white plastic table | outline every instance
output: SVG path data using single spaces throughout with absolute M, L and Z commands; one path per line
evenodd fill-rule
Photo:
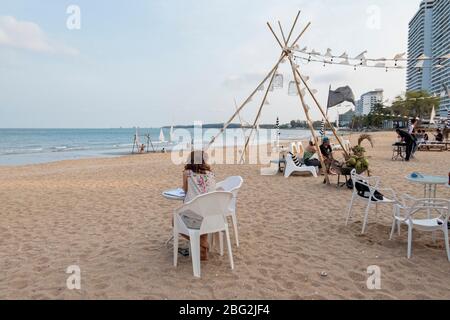
M 411 182 L 422 184 L 424 185 L 424 198 L 436 199 L 436 190 L 438 185 L 442 185 L 444 186 L 448 184 L 448 177 L 440 176 L 422 175 L 422 177 L 413 178 L 410 175 L 406 177 L 406 179 Z
M 184 194 L 180 191 L 183 189 L 174 189 L 172 190 L 168 190 L 162 193 L 162 196 L 165 198 L 169 200 L 173 200 L 182 201 L 185 199 L 185 194 Z
M 182 195 L 181 190 L 182 189 L 174 189 L 172 190 L 168 190 L 162 193 L 162 196 L 167 199 L 170 200 L 180 201 L 184 201 L 185 197 L 185 195 Z M 165 242 L 166 246 L 168 245 L 171 240 L 173 240 L 173 236 L 172 236 Z

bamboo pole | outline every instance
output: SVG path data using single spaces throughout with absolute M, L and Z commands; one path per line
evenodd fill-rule
M 299 80 L 296 75 L 296 69 L 292 60 L 291 57 L 288 57 L 291 67 L 295 81 L 297 90 L 299 95 L 301 104 L 305 113 L 307 120 L 312 136 L 314 140 L 316 150 L 318 154 L 322 167 L 324 171 L 325 178 L 325 182 L 330 185 L 330 182 L 328 174 L 328 169 L 323 158 L 319 145 L 319 141 L 316 135 L 314 127 L 310 117 L 308 108 L 305 103 L 303 93 L 301 92 Z
M 245 138 L 245 132 L 242 119 L 240 113 L 238 113 L 238 117 L 240 122 L 241 128 L 241 130 L 243 134 L 244 140 Z M 236 99 L 234 99 L 235 108 L 237 111 L 238 107 L 237 104 Z
M 238 114 L 246 105 L 256 93 L 261 86 L 268 80 L 275 70 L 277 70 L 279 65 L 281 62 L 285 57 L 284 53 L 276 64 L 266 76 L 264 79 L 256 88 L 244 102 L 236 111 L 232 116 L 224 125 L 224 126 L 216 136 L 212 138 L 206 149 L 208 149 L 222 133 L 226 130 L 229 125 Z
M 308 108 L 305 103 L 303 94 L 300 87 L 299 80 L 296 75 L 296 69 L 293 62 L 291 58 L 288 53 L 288 58 L 291 65 L 292 72 L 295 80 L 296 86 L 300 100 L 302 106 L 305 113 L 310 130 L 315 143 L 315 147 L 317 151 L 322 167 L 324 171 L 325 179 L 325 183 L 330 184 L 329 176 L 328 175 L 328 171 L 324 161 L 323 156 L 319 147 L 319 141 L 317 137 L 310 117 Z M 277 36 L 269 23 L 267 23 L 269 28 L 273 35 L 276 39 L 279 44 L 280 42 Z M 301 33 L 296 40 L 297 42 L 311 24 L 309 22 Z M 285 41 L 285 47 L 287 44 Z M 284 53 L 286 54 L 285 48 Z
M 282 49 L 283 50 L 285 50 L 284 46 L 282 45 L 280 41 L 276 35 L 274 31 L 268 21 L 267 24 L 270 30 L 274 36 L 276 40 Z
M 327 116 L 314 94 L 300 73 L 296 68 L 294 68 L 295 72 L 299 77 L 302 82 L 305 86 L 310 94 L 313 100 L 324 117 L 327 124 L 331 129 L 333 133 L 333 134 L 342 148 L 343 151 L 348 158 L 349 155 L 344 146 L 334 127 L 329 121 Z
M 299 10 L 295 19 L 292 26 L 290 31 L 288 37 L 285 42 L 286 44 L 286 46 L 289 42 L 296 25 L 301 12 L 300 10 Z
M 251 130 L 249 135 L 246 139 L 246 142 L 241 156 L 240 163 L 242 163 L 245 155 L 247 151 L 248 145 L 251 138 L 255 129 L 259 119 L 266 100 L 271 87 L 277 71 L 278 69 L 278 65 L 277 67 L 273 72 L 270 81 L 263 98 L 257 114 L 255 119 Z M 281 61 L 287 55 L 283 52 L 281 56 L 283 56 L 282 57 Z
M 284 34 L 283 29 L 281 25 L 281 23 L 282 22 L 278 21 L 278 24 L 282 37 L 283 40 L 286 46 L 287 42 L 287 41 Z
M 132 154 L 134 154 L 134 150 L 136 143 L 136 135 L 135 133 L 134 138 L 132 150 Z
M 345 154 L 348 158 L 349 155 L 344 146 L 334 127 L 329 121 L 327 116 L 314 94 L 298 70 L 293 65 L 294 69 L 294 79 L 296 74 L 297 74 L 307 89 L 314 101 L 317 106 L 325 119 L 326 123 L 332 130 L 333 134 L 337 140 Z M 293 43 L 291 47 L 295 45 L 295 44 L 301 37 L 305 32 L 307 28 L 312 24 L 309 22 Z M 282 49 L 285 50 L 283 46 L 281 45 L 279 40 L 269 23 L 268 22 L 268 26 L 270 30 Z M 293 63 L 291 58 L 288 54 L 288 57 L 291 63 Z
M 291 45 L 290 47 L 294 47 L 295 45 L 298 41 L 303 35 L 309 27 L 311 24 L 311 22 L 308 22 L 308 23 L 304 29 L 298 36 Z

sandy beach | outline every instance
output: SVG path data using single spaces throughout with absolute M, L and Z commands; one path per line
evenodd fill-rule
M 414 232 L 413 259 L 406 259 L 407 238 L 406 227 L 402 228 L 402 235 L 388 241 L 393 212 L 390 206 L 380 206 L 378 213 L 371 212 L 367 234 L 360 236 L 363 204 L 356 205 L 351 223 L 346 228 L 345 219 L 351 191 L 345 188 L 336 188 L 336 177 L 332 177 L 333 186 L 324 186 L 321 178 L 296 176 L 286 179 L 282 176 L 260 176 L 259 165 L 213 165 L 218 181 L 235 174 L 242 176 L 245 181 L 238 200 L 240 247 L 236 248 L 232 234 L 235 271 L 230 270 L 227 256 L 221 257 L 213 251 L 208 262 L 202 262 L 202 279 L 194 279 L 190 257 L 180 257 L 177 269 L 172 264 L 172 246 L 165 244 L 171 234 L 171 213 L 180 203 L 163 199 L 161 192 L 181 185 L 182 166 L 173 165 L 168 154 L 149 154 L 116 158 L 78 160 L 17 167 L 0 167 L 0 299 L 442 299 L 450 299 L 450 264 L 447 260 L 442 233 L 438 234 L 435 244 L 429 234 Z M 428 174 L 446 176 L 450 168 L 450 152 L 421 152 L 409 163 L 391 161 L 394 133 L 375 133 L 374 137 L 375 149 L 367 148 L 372 174 L 381 177 L 384 186 L 393 188 L 399 194 L 406 193 L 419 197 L 423 195 L 423 188 L 406 180 L 406 175 L 416 171 Z M 81 290 L 66 289 L 66 267 L 79 264 L 81 271 Z M 375 264 L 381 268 L 381 290 L 369 290 L 366 285 L 367 267 Z M 450 188 L 438 187 L 438 197 L 450 199 Z

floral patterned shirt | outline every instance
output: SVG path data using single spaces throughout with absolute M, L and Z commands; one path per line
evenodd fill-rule
M 199 195 L 210 192 L 215 191 L 216 185 L 215 176 L 212 172 L 208 172 L 204 174 L 196 173 L 190 170 L 186 171 L 187 179 L 187 191 L 185 199 L 185 203 L 190 201 Z

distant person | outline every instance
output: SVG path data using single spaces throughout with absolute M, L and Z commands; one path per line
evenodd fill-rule
M 426 131 L 419 130 L 418 131 L 415 136 L 416 136 L 417 142 L 418 143 L 422 143 L 424 140 L 424 132 Z
M 443 135 L 440 129 L 437 129 L 437 134 L 435 136 L 435 140 L 438 142 L 443 142 Z
M 429 141 L 429 137 L 425 130 L 423 130 L 423 139 L 425 142 Z
M 143 143 L 140 147 L 139 151 L 140 153 L 144 153 L 145 151 L 145 146 Z
M 407 132 L 398 128 L 397 127 L 396 131 L 398 135 L 406 145 L 406 154 L 405 161 L 410 161 L 411 154 L 413 149 L 414 142 L 414 138 Z
M 415 131 L 415 130 L 417 123 L 417 119 L 413 118 L 415 119 L 411 119 L 410 124 L 408 127 L 408 132 L 409 134 L 413 134 Z

